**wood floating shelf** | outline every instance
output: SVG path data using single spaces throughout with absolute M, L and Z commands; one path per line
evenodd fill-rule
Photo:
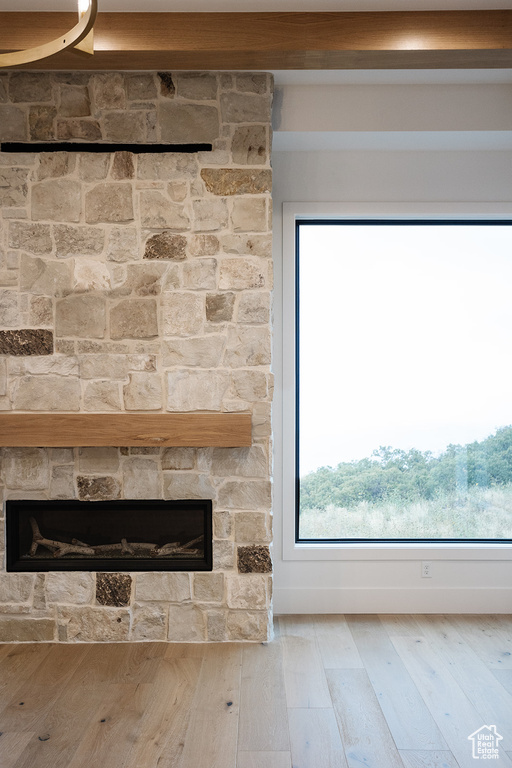
M 0 447 L 95 447 L 104 446 L 119 447 L 142 446 L 183 447 L 246 447 L 251 445 L 251 413 L 203 413 L 113 414 L 109 413 L 95 414 L 55 414 L 27 413 L 7 414 L 0 414 Z
M 512 9 L 443 11 L 185 13 L 163 12 L 99 13 L 94 26 L 95 54 L 86 58 L 67 50 L 22 68 L 41 70 L 111 70 L 314 69 L 475 68 L 510 67 L 512 63 Z M 37 46 L 64 33 L 76 17 L 66 12 L 0 12 L 0 53 Z

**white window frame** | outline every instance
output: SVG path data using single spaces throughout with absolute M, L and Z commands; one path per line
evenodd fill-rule
M 283 311 L 283 372 L 282 445 L 287 447 L 283 451 L 282 531 L 283 535 L 282 560 L 318 561 L 323 560 L 416 560 L 420 559 L 471 560 L 512 560 L 512 544 L 468 542 L 452 543 L 421 542 L 387 543 L 382 542 L 296 543 L 295 538 L 295 354 L 295 285 L 296 221 L 307 220 L 375 219 L 391 220 L 418 219 L 478 219 L 483 220 L 512 219 L 512 202 L 482 203 L 405 203 L 312 202 L 306 203 L 283 203 L 283 275 L 282 307 Z

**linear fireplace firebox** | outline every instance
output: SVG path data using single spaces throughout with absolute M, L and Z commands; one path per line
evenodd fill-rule
M 11 500 L 6 502 L 6 533 L 7 571 L 13 572 L 36 571 L 203 571 L 212 570 L 212 500 L 190 500 L 172 501 L 150 500 L 99 501 L 27 500 Z

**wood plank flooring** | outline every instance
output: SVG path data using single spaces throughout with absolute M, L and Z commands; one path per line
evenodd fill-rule
M 483 726 L 494 725 L 501 736 L 497 768 L 512 768 L 512 616 L 391 616 L 283 616 L 275 619 L 276 637 L 270 644 L 148 644 L 64 645 L 46 644 L 0 645 L 0 768 L 263 768 L 476 768 L 469 736 Z

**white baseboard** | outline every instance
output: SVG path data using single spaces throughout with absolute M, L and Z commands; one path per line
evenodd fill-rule
M 282 589 L 276 588 L 274 592 L 274 614 L 363 613 L 486 613 L 507 614 L 512 613 L 512 588 L 452 589 Z

